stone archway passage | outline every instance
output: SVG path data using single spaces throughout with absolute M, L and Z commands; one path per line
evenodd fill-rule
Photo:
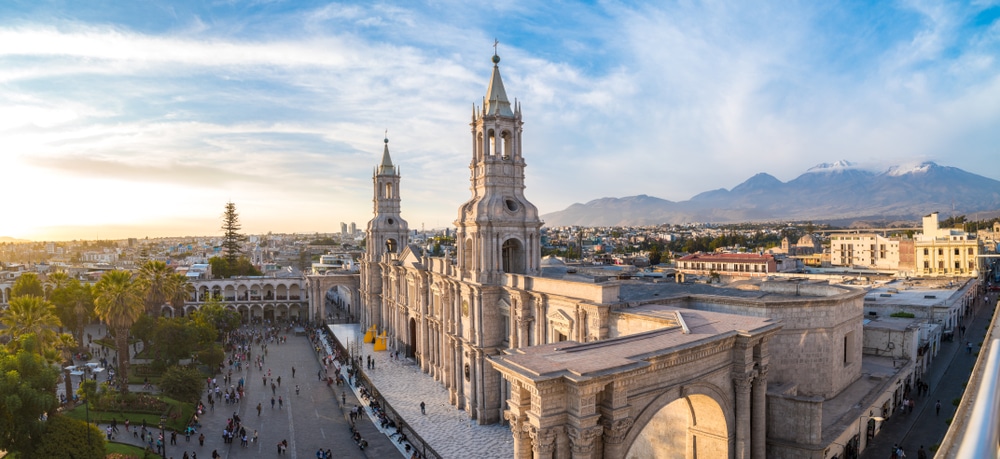
M 657 411 L 645 425 L 630 446 L 626 458 L 635 459 L 654 457 L 699 458 L 719 458 L 730 457 L 728 438 L 728 428 L 725 416 L 719 404 L 708 396 L 696 394 L 675 400 Z

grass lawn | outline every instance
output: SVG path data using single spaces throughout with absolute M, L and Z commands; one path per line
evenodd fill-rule
M 160 458 L 161 456 L 151 452 L 147 453 L 144 449 L 131 445 L 115 442 L 106 442 L 106 454 L 120 454 L 126 457 L 133 457 L 138 459 L 153 458 Z
M 138 427 L 145 421 L 147 427 L 159 426 L 160 420 L 160 414 L 113 411 L 103 411 L 89 410 L 89 418 L 91 422 L 106 423 L 116 420 L 122 427 L 125 419 L 129 420 L 132 426 Z M 157 396 L 169 405 L 166 425 L 168 429 L 180 432 L 184 429 L 194 413 L 196 407 L 192 404 L 183 403 L 164 396 Z M 86 420 L 88 415 L 85 405 L 82 404 L 66 412 L 66 415 L 79 420 Z

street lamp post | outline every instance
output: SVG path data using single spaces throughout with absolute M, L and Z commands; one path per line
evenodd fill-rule
M 168 457 L 166 452 L 167 446 L 167 439 L 165 433 L 165 425 L 166 417 L 165 415 L 161 415 L 159 427 L 161 431 L 162 451 L 162 457 Z

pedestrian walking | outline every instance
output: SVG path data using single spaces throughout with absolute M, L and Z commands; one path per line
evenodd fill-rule
M 941 403 L 940 400 L 937 400 L 935 404 L 935 416 L 938 416 L 940 412 L 941 407 Z
M 283 407 L 283 400 L 281 396 L 278 397 L 279 409 L 282 409 Z
M 425 402 L 423 401 L 421 401 L 419 407 L 420 405 L 421 414 L 423 415 L 427 414 L 425 412 Z
M 273 410 L 275 404 L 275 400 L 274 396 L 272 396 L 271 401 L 271 406 Z
M 198 438 L 199 442 L 199 446 L 204 446 L 204 444 L 205 438 L 204 433 L 201 433 Z
M 294 379 L 295 375 L 295 367 L 292 367 L 291 370 L 292 376 Z
M 295 392 L 298 397 L 299 394 L 299 390 L 300 392 L 299 385 L 296 385 L 295 388 Z
M 258 403 L 258 405 L 256 407 L 258 415 L 259 416 L 260 416 L 262 408 L 261 403 Z
M 967 344 L 967 354 L 971 355 L 972 348 L 972 344 L 970 340 Z
M 342 406 L 346 406 L 346 395 L 344 391 L 342 391 Z

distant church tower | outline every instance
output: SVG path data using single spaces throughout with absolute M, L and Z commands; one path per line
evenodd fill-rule
M 522 124 L 520 106 L 515 102 L 513 109 L 506 95 L 498 66 L 500 58 L 494 53 L 492 77 L 481 109 L 473 108 L 471 127 L 473 140 L 472 157 L 470 166 L 472 198 L 459 208 L 456 239 L 459 274 L 464 281 L 497 286 L 501 282 L 503 273 L 540 275 L 540 221 L 537 208 L 524 197 L 524 167 L 521 138 Z
M 399 169 L 392 164 L 388 147 L 388 139 L 384 138 L 385 145 L 381 162 L 373 171 L 374 198 L 374 218 L 367 223 L 366 236 L 366 250 L 361 263 L 361 283 L 366 307 L 363 313 L 367 316 L 361 318 L 364 325 L 381 322 L 381 306 L 382 278 L 379 263 L 396 256 L 408 243 L 408 223 L 400 217 L 400 199 L 399 192 L 400 178 Z

